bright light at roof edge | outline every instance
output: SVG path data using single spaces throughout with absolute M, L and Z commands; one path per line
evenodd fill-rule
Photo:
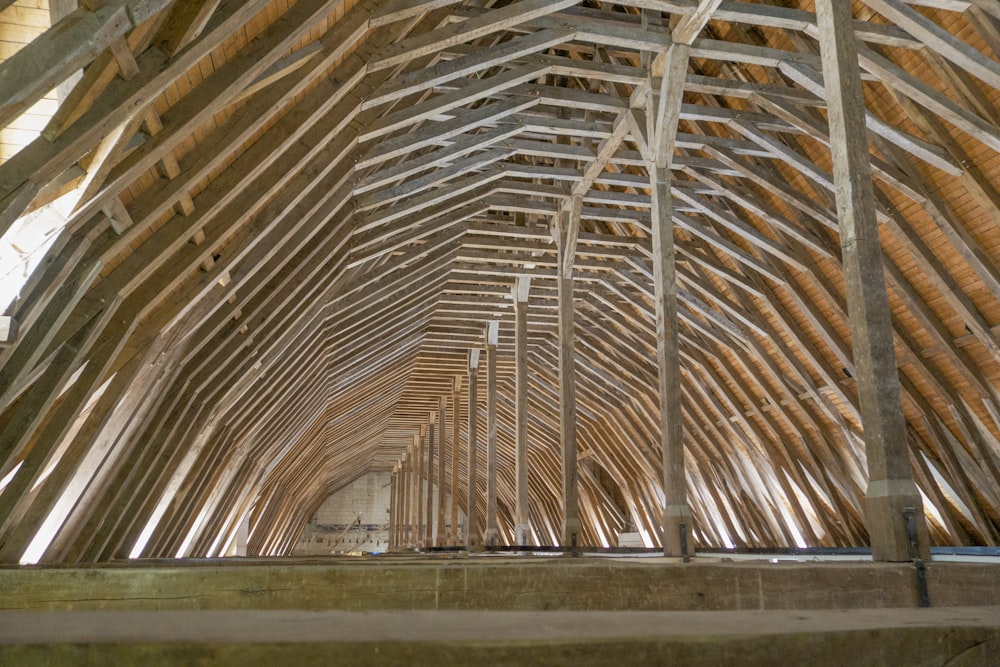
M 22 289 L 64 227 L 78 196 L 76 192 L 71 192 L 58 199 L 18 219 L 0 239 L 0 312 L 4 312 L 20 295 Z
M 0 492 L 1 494 L 13 478 L 14 476 L 23 464 L 23 459 L 2 479 L 0 479 Z

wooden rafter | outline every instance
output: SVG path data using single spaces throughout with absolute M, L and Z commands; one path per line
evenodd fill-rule
M 662 547 L 661 499 L 700 543 L 849 545 L 870 539 L 865 493 L 869 480 L 901 480 L 874 467 L 870 406 L 855 286 L 841 190 L 843 146 L 850 145 L 854 175 L 870 167 L 880 269 L 861 282 L 887 281 L 886 301 L 868 298 L 887 328 L 871 342 L 894 344 L 902 400 L 893 453 L 937 511 L 928 533 L 935 542 L 995 543 L 1000 533 L 1000 242 L 998 15 L 990 2 L 870 0 L 831 29 L 826 6 L 642 0 L 621 3 L 389 0 L 222 3 L 177 1 L 95 3 L 64 18 L 0 67 L 0 127 L 14 127 L 20 113 L 83 65 L 88 65 L 40 136 L 0 167 L 0 230 L 7 232 L 69 191 L 77 202 L 68 224 L 7 313 L 21 328 L 0 354 L 0 559 L 17 561 L 49 525 L 42 560 L 97 560 L 131 555 L 217 555 L 249 515 L 251 553 L 287 553 L 324 495 L 369 470 L 393 471 L 393 545 L 491 540 L 609 543 L 629 521 Z M 832 76 L 856 76 L 854 120 L 838 126 Z M 452 506 L 434 505 L 432 485 L 449 486 Z M 628 507 L 603 485 L 611 477 Z

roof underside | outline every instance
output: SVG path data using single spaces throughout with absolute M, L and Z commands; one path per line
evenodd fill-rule
M 631 526 L 657 544 L 662 499 L 649 178 L 643 157 L 652 66 L 679 26 L 695 26 L 672 165 L 684 431 L 695 539 L 704 546 L 851 545 L 868 543 L 863 513 L 867 475 L 848 325 L 816 21 L 811 0 L 775 2 L 485 0 L 113 1 L 72 13 L 0 66 L 0 126 L 7 126 L 86 63 L 39 135 L 0 166 L 0 233 L 39 211 L 69 210 L 63 231 L 8 310 L 21 329 L 0 356 L 0 559 L 98 560 L 121 556 L 215 555 L 224 552 L 248 512 L 251 553 L 286 554 L 323 498 L 367 471 L 391 469 L 446 396 L 449 414 L 457 377 L 465 406 L 469 350 L 483 348 L 487 322 L 499 323 L 499 501 L 501 533 L 511 540 L 514 499 L 514 279 L 529 275 L 529 445 L 532 524 L 541 542 L 556 543 L 561 515 L 555 217 L 582 204 L 574 269 L 580 494 L 585 544 L 615 544 L 615 533 Z M 854 4 L 877 205 L 912 463 L 936 544 L 998 544 L 1000 516 L 1000 6 L 996 0 L 865 0 Z M 0 23 L 21 4 L 0 0 Z

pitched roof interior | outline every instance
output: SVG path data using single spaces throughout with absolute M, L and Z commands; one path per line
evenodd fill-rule
M 540 2 L 533 0 L 113 1 L 56 22 L 125 20 L 127 30 L 67 33 L 92 47 L 67 66 L 75 41 L 53 50 L 23 21 L 46 9 L 44 2 L 0 2 L 0 91 L 29 90 L 40 102 L 26 116 L 0 98 L 0 233 L 34 210 L 66 210 L 64 229 L 5 313 L 20 324 L 17 338 L 0 349 L 0 560 L 93 561 L 129 557 L 224 555 L 248 515 L 250 554 L 288 555 L 313 512 L 327 496 L 369 471 L 391 470 L 447 398 L 445 435 L 450 439 L 456 377 L 461 443 L 466 443 L 469 351 L 483 348 L 487 322 L 498 321 L 498 525 L 503 541 L 515 540 L 514 281 L 531 276 L 528 316 L 530 520 L 541 544 L 560 541 L 561 496 L 555 218 L 584 183 L 575 265 L 577 435 L 583 544 L 615 545 L 618 532 L 634 526 L 651 546 L 659 544 L 662 486 L 649 179 L 637 120 L 630 122 L 629 97 L 648 88 L 652 60 L 669 44 L 670 27 L 697 5 L 683 0 Z M 673 159 L 673 231 L 677 252 L 683 426 L 694 540 L 702 546 L 851 546 L 869 542 L 864 514 L 867 471 L 847 311 L 814 3 L 724 1 L 693 41 Z M 910 454 L 935 544 L 996 545 L 1000 536 L 1000 12 L 995 0 L 855 1 L 875 191 Z M 40 61 L 48 91 L 17 79 L 29 57 Z M 50 92 L 82 64 L 82 75 L 54 107 Z M 487 420 L 478 419 L 479 469 L 486 470 Z M 13 145 L 5 139 L 32 122 L 45 132 Z M 464 454 L 455 465 L 462 509 L 468 472 Z M 479 409 L 485 414 L 486 372 L 477 373 Z

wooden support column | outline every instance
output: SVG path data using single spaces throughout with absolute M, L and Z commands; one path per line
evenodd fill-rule
M 397 515 L 398 507 L 399 484 L 398 465 L 396 465 L 390 475 L 390 495 L 388 543 L 389 550 L 393 548 L 397 542 L 396 538 L 396 534 L 399 524 Z
M 499 536 L 497 518 L 497 405 L 496 382 L 496 355 L 498 339 L 499 322 L 493 321 L 488 324 L 486 339 L 487 383 L 487 494 L 486 528 L 484 536 L 484 544 L 488 546 L 497 546 Z
M 427 486 L 426 490 L 424 546 L 429 547 L 434 546 L 434 467 L 435 445 L 435 413 L 431 411 L 427 428 L 426 444 L 427 450 Z
M 920 493 L 914 482 L 906 438 L 906 424 L 902 409 L 892 330 L 877 223 L 865 118 L 865 109 L 850 2 L 846 0 L 818 0 L 816 9 L 828 111 L 836 198 L 852 341 L 869 473 L 866 517 L 875 561 L 910 561 L 905 513 L 913 511 L 920 558 L 929 559 L 929 544 Z
M 653 253 L 656 323 L 657 356 L 664 494 L 662 546 L 666 556 L 682 556 L 681 530 L 685 530 L 688 553 L 693 553 L 693 542 L 691 538 L 692 518 L 687 498 L 683 435 L 676 281 L 671 198 L 671 167 L 654 167 L 653 172 Z
M 437 521 L 434 545 L 438 547 L 445 546 L 446 542 L 445 518 L 446 516 L 445 489 L 446 456 L 445 456 L 447 444 L 446 437 L 446 412 L 447 400 L 446 396 L 440 396 L 437 417 L 437 442 L 438 470 Z
M 687 497 L 683 435 L 676 274 L 672 213 L 672 178 L 671 167 L 690 49 L 686 44 L 676 43 L 653 62 L 650 89 L 659 93 L 650 100 L 650 116 L 654 118 L 647 165 L 652 193 L 652 239 L 660 418 L 664 497 L 662 544 L 665 556 L 685 556 L 682 541 L 686 544 L 687 555 L 693 554 L 692 519 Z
M 417 437 L 414 437 L 414 442 L 409 449 L 407 457 L 408 467 L 408 485 L 406 538 L 405 543 L 406 547 L 411 548 L 414 546 L 416 530 L 417 467 L 416 469 L 417 453 L 416 443 Z
M 515 311 L 515 379 L 516 439 L 516 497 L 515 540 L 517 545 L 522 546 L 531 544 L 531 531 L 529 505 L 528 472 L 529 465 L 527 447 L 528 434 L 527 425 L 528 386 L 527 349 L 528 325 L 527 321 L 528 299 L 530 288 L 530 276 L 520 276 L 513 287 L 513 296 Z
M 410 473 L 410 462 L 411 458 L 406 451 L 403 451 L 400 463 L 400 481 L 399 527 L 397 533 L 397 539 L 396 548 L 402 548 L 406 546 L 408 542 L 408 537 L 407 533 L 409 524 L 409 500 L 411 496 L 410 485 L 412 477 Z
M 563 521 L 562 530 L 562 546 L 577 547 L 582 528 L 579 517 L 576 424 L 575 379 L 574 375 L 575 351 L 573 292 L 574 288 L 573 267 L 577 235 L 582 207 L 582 196 L 575 195 L 569 210 L 556 217 L 558 254 L 558 314 L 560 439 L 562 454 Z
M 404 461 L 401 458 L 397 464 L 396 487 L 396 502 L 395 511 L 392 515 L 395 520 L 394 536 L 392 548 L 397 549 L 402 545 L 402 528 L 405 520 L 403 510 L 405 502 L 405 486 L 406 478 Z
M 414 436 L 414 446 L 416 450 L 417 456 L 415 464 L 416 480 L 416 484 L 414 489 L 416 493 L 415 504 L 416 511 L 413 529 L 412 547 L 419 547 L 423 545 L 424 533 L 423 523 L 424 519 L 423 491 L 424 469 L 424 440 L 426 433 L 426 425 L 421 427 L 419 436 Z
M 452 408 L 451 477 L 450 532 L 449 545 L 457 547 L 461 545 L 461 538 L 459 528 L 459 467 L 458 463 L 460 451 L 460 417 L 461 411 L 460 406 L 461 388 L 462 380 L 461 376 L 456 376 L 454 380 L 452 398 Z
M 467 428 L 468 448 L 467 468 L 468 472 L 467 487 L 467 521 L 465 543 L 467 548 L 477 547 L 481 542 L 477 517 L 477 487 L 478 465 L 477 457 L 478 437 L 477 375 L 480 349 L 470 350 L 468 375 L 469 379 L 468 402 L 468 424 Z

